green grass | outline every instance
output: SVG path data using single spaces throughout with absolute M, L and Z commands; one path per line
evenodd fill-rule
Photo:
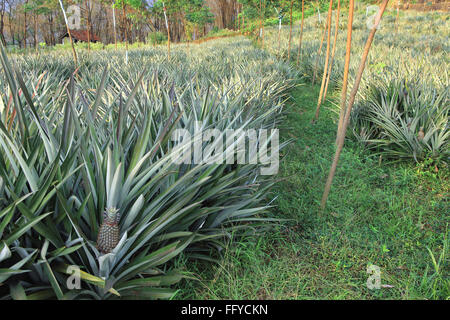
M 232 243 L 218 264 L 178 261 L 180 265 L 199 281 L 185 281 L 179 288 L 177 299 L 427 299 L 448 299 L 450 295 L 449 286 L 448 214 L 449 208 L 449 170 L 442 168 L 436 173 L 433 166 L 410 164 L 394 164 L 384 162 L 363 150 L 354 142 L 348 141 L 343 152 L 325 212 L 320 213 L 318 209 L 325 181 L 334 152 L 334 145 L 337 117 L 330 102 L 325 103 L 318 124 L 311 124 L 315 109 L 319 88 L 302 83 L 292 93 L 291 103 L 286 106 L 286 118 L 281 129 L 281 140 L 294 139 L 284 150 L 279 176 L 281 180 L 274 189 L 275 207 L 272 211 L 273 217 L 290 219 L 263 236 L 244 239 Z M 368 278 L 367 269 L 368 264 L 375 264 L 381 268 L 381 284 L 386 286 L 378 290 L 369 290 L 365 284 Z

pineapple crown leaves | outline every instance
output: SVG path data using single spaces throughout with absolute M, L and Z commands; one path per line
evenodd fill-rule
M 104 213 L 104 219 L 108 220 L 106 221 L 113 223 L 111 222 L 119 223 L 121 214 L 120 216 L 119 210 L 113 207 L 109 208 L 106 208 L 105 212 Z

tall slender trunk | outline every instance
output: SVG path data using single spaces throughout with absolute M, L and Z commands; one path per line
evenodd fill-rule
M 34 22 L 34 30 L 33 34 L 34 42 L 34 46 L 36 51 L 38 50 L 37 33 L 37 15 L 36 12 L 33 16 Z
M 90 9 L 88 3 L 88 1 L 86 0 L 85 3 L 86 12 L 87 18 L 86 16 L 87 32 L 88 50 L 89 53 L 90 51 L 90 35 L 91 31 L 90 24 Z
M 117 35 L 116 24 L 115 7 L 115 1 L 113 4 L 113 22 L 114 34 L 114 38 L 115 48 L 117 51 Z
M 334 37 L 333 46 L 329 68 L 325 85 L 325 89 L 323 97 L 324 102 L 325 101 L 327 94 L 328 89 L 332 71 L 336 49 L 337 39 L 339 27 L 340 9 L 340 0 L 338 0 L 338 4 L 336 16 L 335 32 Z
M 128 43 L 127 26 L 126 9 L 126 4 L 124 3 L 122 7 L 123 16 L 124 26 L 124 36 L 126 49 L 128 52 Z
M 239 6 L 237 9 L 236 21 L 237 25 L 237 31 L 240 31 L 241 29 L 241 21 L 239 17 L 240 12 L 239 11 Z
M 163 8 L 165 20 L 167 32 L 168 34 L 168 59 L 170 62 L 171 45 L 171 37 L 169 21 L 167 16 L 166 7 L 164 6 Z
M 0 39 L 5 47 L 6 47 L 6 40 L 4 34 L 4 30 L 5 26 L 4 22 L 5 8 L 5 1 L 2 1 L 2 7 L 0 15 Z
M 301 23 L 301 27 L 299 39 L 299 45 L 297 59 L 297 67 L 299 64 L 301 54 L 302 38 L 303 37 L 304 19 L 304 0 L 302 0 L 302 12 Z
M 53 14 L 51 13 L 48 19 L 49 21 L 50 37 L 51 46 L 56 44 L 56 40 L 54 36 L 54 25 Z
M 291 50 L 292 33 L 293 21 L 293 0 L 291 0 L 290 9 L 290 31 L 289 35 L 288 50 L 288 61 L 290 60 Z
M 8 15 L 8 20 L 10 23 L 9 24 L 9 32 L 11 36 L 12 40 L 12 45 L 16 44 L 15 43 L 15 39 L 13 30 L 12 26 L 14 25 L 9 21 L 11 21 L 12 18 L 10 12 Z
M 331 30 L 332 14 L 332 10 L 333 0 L 330 0 L 327 21 L 327 45 L 325 63 L 323 72 L 321 85 L 315 116 L 314 120 L 317 121 L 319 117 L 319 114 L 322 101 L 322 97 L 325 85 L 326 80 L 329 61 L 330 56 L 331 40 Z
M 322 211 L 325 207 L 326 203 L 331 187 L 331 186 L 336 170 L 341 152 L 344 144 L 346 132 L 348 126 L 350 115 L 362 77 L 365 68 L 367 57 L 369 53 L 374 37 L 383 14 L 389 1 L 390 0 L 383 0 L 381 7 L 375 19 L 375 22 L 367 40 L 359 67 L 355 82 L 350 95 L 349 102 L 346 112 L 341 134 L 338 138 L 338 144 L 335 155 L 329 174 L 321 202 Z
M 24 8 L 24 37 L 23 39 L 24 43 L 24 48 L 26 48 L 27 30 L 27 13 Z M 26 1 L 25 2 L 26 5 L 28 2 L 28 0 Z

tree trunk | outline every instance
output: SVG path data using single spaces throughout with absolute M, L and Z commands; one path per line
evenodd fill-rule
M 34 30 L 33 35 L 34 41 L 34 45 L 36 52 L 38 49 L 37 32 L 37 14 L 35 14 L 33 15 L 34 23 Z
M 27 14 L 25 10 L 25 7 L 24 9 L 24 39 L 23 37 L 24 45 L 24 49 L 26 49 L 27 30 Z M 28 0 L 26 1 L 25 2 L 26 5 L 28 2 Z
M 128 50 L 128 43 L 127 26 L 126 10 L 126 6 L 127 5 L 123 4 L 122 9 L 123 13 L 124 33 L 124 39 L 127 52 Z
M 55 45 L 56 44 L 56 40 L 54 34 L 55 34 L 54 31 L 54 24 L 52 12 L 49 17 L 50 34 L 51 44 L 51 45 Z
M 87 29 L 87 34 L 88 48 L 88 52 L 90 52 L 90 35 L 91 31 L 90 24 L 90 9 L 88 3 L 88 1 L 85 1 L 86 15 L 87 15 L 86 19 Z
M 7 45 L 6 40 L 4 34 L 4 27 L 5 29 L 4 19 L 6 7 L 6 0 L 2 0 L 0 16 L 0 39 L 5 47 Z
M 115 48 L 117 51 L 117 38 L 116 23 L 115 12 L 115 8 L 113 5 L 113 22 L 114 34 L 114 38 Z M 112 4 L 115 5 L 115 4 L 116 3 Z

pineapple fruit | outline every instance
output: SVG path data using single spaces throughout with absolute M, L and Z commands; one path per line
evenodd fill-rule
M 104 218 L 98 234 L 97 243 L 97 248 L 102 254 L 106 254 L 111 252 L 117 245 L 119 241 L 119 224 L 120 216 L 118 210 L 115 208 L 107 208 L 104 214 Z

